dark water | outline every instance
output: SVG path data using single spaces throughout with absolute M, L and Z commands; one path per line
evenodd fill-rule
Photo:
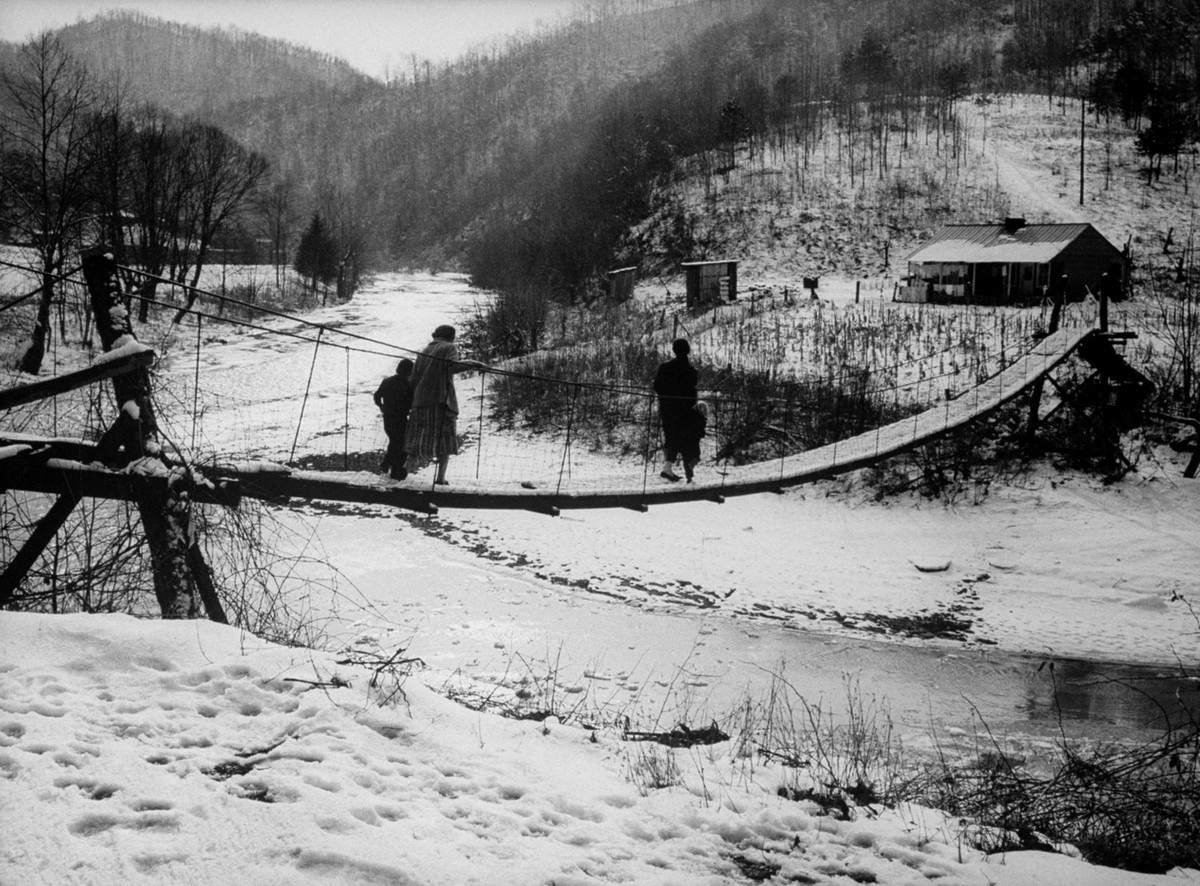
M 1041 722 L 1062 720 L 1072 724 L 1088 723 L 1160 730 L 1177 727 L 1187 722 L 1200 723 L 1200 673 L 1185 674 L 1182 668 L 1154 668 L 1112 663 L 1077 660 L 1061 660 L 1048 663 L 1028 679 L 1025 711 L 1030 720 Z
M 1034 734 L 1047 737 L 1148 740 L 1163 735 L 1168 729 L 1200 725 L 1200 671 L 1179 666 L 1163 667 L 1033 656 L 995 651 L 956 650 L 928 645 L 903 645 L 882 641 L 844 641 L 801 634 L 790 641 L 794 675 L 808 685 L 830 693 L 836 675 L 854 674 L 862 687 L 885 698 L 896 722 L 907 727 L 969 725 L 999 734 Z

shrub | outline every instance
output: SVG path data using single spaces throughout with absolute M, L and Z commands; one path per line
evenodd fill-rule
M 943 762 L 916 798 L 951 814 L 974 819 L 986 827 L 975 835 L 976 847 L 990 852 L 1023 848 L 1045 848 L 1063 843 L 1073 844 L 1090 863 L 1160 874 L 1175 867 L 1200 866 L 1200 734 L 1194 722 L 1186 729 L 1168 731 L 1159 742 L 1137 746 L 1114 745 L 1085 748 L 1064 741 L 1048 772 L 1035 772 L 1022 761 L 996 751 L 982 753 L 973 761 L 958 763 Z
M 465 319 L 462 339 L 465 347 L 479 359 L 489 362 L 519 357 L 537 350 L 543 346 L 551 305 L 550 293 L 544 288 L 528 284 L 499 292 L 485 302 L 477 303 L 473 311 Z
M 837 441 L 912 414 L 914 407 L 888 401 L 871 384 L 868 370 L 849 370 L 837 377 L 819 377 L 774 379 L 764 371 L 741 371 L 728 368 L 715 373 L 713 387 L 718 396 L 709 399 L 714 417 L 709 419 L 719 441 L 717 459 L 730 459 L 737 464 L 789 455 Z

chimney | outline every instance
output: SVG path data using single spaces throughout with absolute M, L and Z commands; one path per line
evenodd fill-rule
M 1024 217 L 1006 217 L 1004 223 L 1004 231 L 1008 234 L 1013 234 L 1020 229 L 1024 227 L 1026 223 Z

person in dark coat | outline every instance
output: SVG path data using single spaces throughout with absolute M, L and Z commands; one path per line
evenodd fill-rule
M 434 485 L 448 485 L 446 474 L 450 457 L 458 453 L 456 424 L 459 410 L 453 375 L 467 370 L 484 368 L 482 363 L 473 360 L 461 361 L 454 343 L 456 332 L 453 326 L 441 325 L 434 330 L 431 341 L 418 356 L 411 375 L 413 394 L 411 416 L 405 439 L 407 454 L 406 470 L 411 472 L 432 461 L 437 463 Z
M 394 374 L 383 379 L 374 394 L 374 402 L 381 411 L 385 432 L 388 438 L 388 447 L 379 469 L 382 473 L 389 471 L 392 479 L 403 480 L 407 476 L 405 438 L 413 396 L 413 391 L 410 379 L 414 363 L 409 358 L 402 358 L 398 363 Z
M 684 447 L 691 455 L 692 423 L 689 416 L 697 402 L 698 373 L 689 361 L 690 345 L 686 339 L 678 339 L 671 344 L 675 358 L 660 365 L 653 382 L 653 388 L 658 397 L 660 417 L 664 436 L 664 468 L 660 476 L 672 482 L 682 479 L 675 473 L 674 463 L 683 453 Z M 686 474 L 691 478 L 692 468 L 699 459 L 697 436 L 695 442 L 695 460 L 688 466 L 688 458 L 684 456 Z

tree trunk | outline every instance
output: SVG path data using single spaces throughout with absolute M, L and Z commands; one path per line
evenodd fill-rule
M 148 484 L 137 497 L 137 505 L 149 545 L 153 574 L 155 592 L 163 618 L 194 618 L 200 615 L 195 584 L 190 567 L 188 550 L 190 546 L 190 520 L 187 501 L 178 494 L 177 483 L 170 483 L 166 487 Z
M 157 295 L 158 280 L 150 278 L 145 278 L 140 288 L 140 295 L 138 309 L 138 322 L 143 325 L 148 323 L 151 300 L 155 299 Z
M 43 274 L 41 294 L 30 344 L 22 357 L 18 367 L 21 372 L 34 376 L 39 373 L 46 349 L 46 344 L 51 322 L 51 310 L 54 292 L 54 279 L 47 274 Z

